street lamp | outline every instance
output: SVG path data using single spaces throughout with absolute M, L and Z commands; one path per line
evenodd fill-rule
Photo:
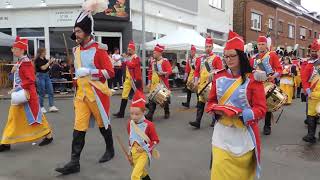
M 42 7 L 46 7 L 47 5 L 45 1 L 46 0 L 41 0 L 40 6 Z
M 6 4 L 5 8 L 12 8 L 12 6 L 10 2 L 11 1 L 6 1 L 6 3 L 4 4 Z
M 143 82 L 143 86 L 147 85 L 146 84 L 146 50 L 145 45 L 146 41 L 145 32 L 145 3 L 144 5 L 145 1 L 143 0 L 142 0 L 142 65 L 143 67 L 142 72 Z

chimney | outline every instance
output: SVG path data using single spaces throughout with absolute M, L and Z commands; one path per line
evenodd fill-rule
M 292 0 L 293 2 L 299 5 L 301 5 L 301 0 Z

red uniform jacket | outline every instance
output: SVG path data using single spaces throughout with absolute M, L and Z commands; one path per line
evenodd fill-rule
M 255 81 L 253 76 L 254 75 L 250 74 L 246 81 L 237 88 L 233 93 L 231 97 L 227 100 L 225 104 L 233 104 L 237 108 L 242 109 L 242 117 L 244 125 L 247 127 L 256 147 L 255 150 L 257 163 L 258 173 L 260 169 L 260 156 L 261 148 L 260 133 L 259 129 L 258 122 L 261 119 L 265 116 L 267 110 L 266 103 L 266 99 L 264 91 L 264 87 L 262 83 Z M 220 99 L 226 91 L 233 83 L 239 77 L 233 77 L 229 69 L 220 71 L 214 76 L 212 83 L 212 88 L 209 95 L 207 109 L 211 107 L 214 104 L 218 104 Z M 247 94 L 243 94 L 244 91 Z
M 282 71 L 282 67 L 280 62 L 279 59 L 278 55 L 274 52 L 273 51 L 269 53 L 270 58 L 269 61 L 269 65 L 266 65 L 268 66 L 264 68 L 268 69 L 270 67 L 277 76 L 278 78 L 281 75 Z M 266 54 L 264 53 L 260 53 L 258 54 L 254 57 L 250 59 L 250 63 L 251 67 L 253 67 L 255 70 L 255 59 L 257 58 L 261 59 Z
M 310 79 L 313 74 L 314 70 L 314 64 L 311 62 L 310 62 L 303 68 L 303 72 L 302 70 L 301 75 L 302 85 L 305 91 L 307 91 L 307 89 L 312 89 L 311 84 L 311 82 L 309 82 Z
M 30 59 L 26 57 L 24 57 L 17 63 L 19 64 L 20 62 L 19 74 L 20 80 L 21 78 L 21 83 L 20 85 L 23 89 L 28 91 L 30 95 L 30 98 L 28 102 L 30 108 L 33 116 L 34 120 L 37 121 L 37 119 L 42 118 L 40 114 L 39 113 L 40 109 L 38 97 L 35 84 L 36 84 L 36 80 L 35 76 L 34 67 Z
M 194 59 L 188 59 L 186 63 L 185 70 L 185 74 L 189 74 L 191 71 L 192 67 L 190 66 L 192 66 L 191 61 Z M 198 58 L 196 58 L 194 64 L 195 67 L 196 65 L 196 63 Z
M 154 125 L 154 124 L 146 119 L 142 122 L 146 127 L 144 133 L 149 137 L 150 141 L 151 142 L 146 142 L 148 145 L 150 152 L 154 148 L 157 143 L 158 145 L 160 141 Z M 127 131 L 129 136 L 131 131 L 130 122 L 132 120 L 129 120 L 127 124 Z M 135 140 L 131 138 L 135 138 L 134 137 L 130 137 L 128 138 L 132 141 L 135 141 Z M 133 142 L 132 142 L 131 143 L 129 139 L 129 141 L 130 148 L 133 144 Z
M 97 81 L 102 81 L 100 82 L 105 83 L 107 79 L 109 79 L 114 77 L 114 70 L 110 59 L 107 53 L 104 49 L 100 47 L 99 43 L 95 42 L 92 40 L 84 46 L 80 46 L 80 50 L 82 54 L 86 59 L 81 60 L 82 62 L 82 67 L 90 68 L 92 78 Z M 101 115 L 105 125 L 110 122 L 109 118 L 110 100 L 109 96 L 103 93 L 98 89 L 92 85 L 90 86 L 95 90 L 96 96 L 95 100 L 96 99 L 99 109 Z M 95 52 L 94 54 L 92 53 Z
M 201 69 L 202 59 L 205 58 L 206 55 L 201 55 L 203 56 L 198 57 L 196 61 L 196 66 L 195 73 L 194 77 L 198 79 L 200 77 Z M 212 62 L 212 67 L 217 70 L 223 69 L 223 64 L 221 59 L 217 54 L 216 56 Z M 208 55 L 211 56 L 215 54 L 212 52 Z
M 159 76 L 160 78 L 166 86 L 169 90 L 170 89 L 169 82 L 169 77 L 172 73 L 172 68 L 170 62 L 167 60 L 169 59 L 163 58 L 163 61 L 160 68 L 161 68 L 161 70 L 159 69 L 157 70 L 165 72 L 168 74 Z M 151 83 L 152 79 L 153 68 L 155 68 L 156 62 L 154 59 L 153 61 L 151 61 L 149 65 L 148 76 L 149 83 Z
M 130 75 L 132 79 L 136 84 L 136 87 L 141 90 L 142 90 L 142 74 L 141 69 L 140 58 L 135 54 L 131 57 L 133 58 L 129 61 L 125 61 L 124 63 L 128 68 Z

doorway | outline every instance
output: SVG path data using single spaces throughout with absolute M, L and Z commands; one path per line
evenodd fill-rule
M 108 54 L 111 55 L 113 54 L 115 48 L 118 48 L 120 50 L 120 54 L 122 54 L 122 33 L 118 32 L 95 32 L 96 40 L 101 43 L 109 45 L 108 46 Z

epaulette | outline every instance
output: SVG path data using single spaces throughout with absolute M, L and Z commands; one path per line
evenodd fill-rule
M 21 63 L 26 62 L 31 62 L 31 58 L 30 60 L 29 57 L 25 56 L 21 58 L 20 61 Z
M 81 45 L 78 45 L 72 48 L 73 53 L 75 53 L 76 49 Z
M 108 51 L 108 45 L 103 43 L 97 42 L 98 46 L 98 48 L 103 50 Z

